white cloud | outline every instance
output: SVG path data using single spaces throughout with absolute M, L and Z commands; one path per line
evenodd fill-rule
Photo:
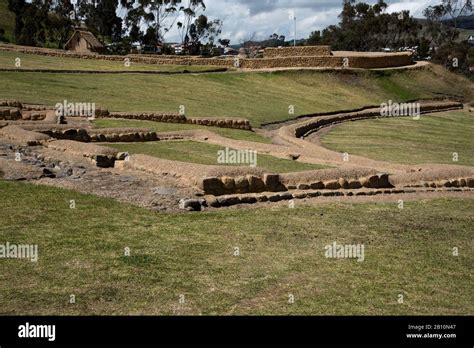
M 242 39 L 251 37 L 254 32 L 258 39 L 265 39 L 274 33 L 285 35 L 288 39 L 292 39 L 294 35 L 294 22 L 289 19 L 288 11 L 293 11 L 297 19 L 297 38 L 307 38 L 312 31 L 323 29 L 329 25 L 338 23 L 338 19 L 342 6 L 342 0 L 205 0 L 207 9 L 204 13 L 211 19 L 222 19 L 224 24 L 221 37 L 230 39 L 233 44 L 239 43 Z M 385 0 L 389 5 L 388 12 L 395 12 L 408 9 L 415 17 L 422 17 L 422 12 L 428 5 L 440 4 L 440 0 Z M 166 37 L 167 41 L 179 41 L 178 31 L 174 28 Z M 367 0 L 366 3 L 375 3 L 377 0 Z

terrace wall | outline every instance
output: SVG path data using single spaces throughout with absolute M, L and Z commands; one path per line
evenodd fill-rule
M 283 49 L 274 49 L 284 51 L 274 51 L 271 49 L 264 59 L 253 59 L 245 58 L 239 59 L 239 67 L 246 69 L 294 68 L 302 67 L 307 68 L 315 67 L 324 68 L 343 68 L 345 56 L 331 56 L 328 52 L 324 45 L 319 47 L 302 47 L 292 48 L 294 51 Z M 113 61 L 123 61 L 127 58 L 133 63 L 137 63 L 163 65 L 181 65 L 185 66 L 196 65 L 216 66 L 230 68 L 235 67 L 234 59 L 191 57 L 176 57 L 172 58 L 169 56 L 161 57 L 145 56 L 137 55 L 123 56 L 71 53 L 68 51 L 40 48 L 9 45 L 0 45 L 0 50 L 11 51 L 49 56 L 66 57 L 85 59 L 95 59 Z M 359 56 L 352 54 L 348 58 L 346 67 L 351 68 L 382 68 L 406 66 L 413 64 L 411 53 L 401 54 L 392 54 L 388 53 L 368 56 L 363 54 Z M 299 55 L 297 56 L 282 56 L 290 53 Z M 318 55 L 312 54 L 318 51 L 322 53 Z
M 272 48 L 266 48 L 264 51 L 264 58 L 289 57 L 312 56 L 330 56 L 332 55 L 330 46 L 298 46 L 294 47 Z

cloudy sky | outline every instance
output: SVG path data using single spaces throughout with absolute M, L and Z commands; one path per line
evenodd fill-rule
M 294 38 L 294 22 L 289 19 L 289 12 L 293 12 L 297 19 L 297 38 L 307 38 L 312 31 L 323 29 L 329 25 L 338 23 L 338 19 L 342 6 L 342 0 L 205 0 L 207 9 L 204 13 L 211 19 L 220 18 L 224 23 L 222 37 L 231 39 L 231 44 L 237 44 L 244 39 L 249 39 L 254 32 L 257 39 L 265 39 L 273 33 L 286 36 L 287 40 Z M 421 17 L 423 9 L 430 5 L 440 4 L 441 0 L 385 0 L 389 5 L 389 12 L 404 10 L 408 10 L 417 17 Z M 176 31 L 172 31 L 166 36 L 166 41 L 180 41 Z M 367 3 L 375 3 L 377 0 L 366 0 Z

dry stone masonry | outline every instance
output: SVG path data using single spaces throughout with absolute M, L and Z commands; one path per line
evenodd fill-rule
M 178 65 L 189 66 L 193 65 L 204 66 L 213 66 L 229 68 L 258 69 L 287 68 L 296 68 L 300 67 L 309 68 L 360 68 L 364 69 L 398 67 L 413 65 L 412 53 L 384 53 L 368 55 L 364 53 L 351 52 L 350 56 L 338 55 L 333 54 L 328 46 L 311 46 L 280 48 L 265 48 L 264 58 L 240 58 L 237 62 L 232 58 L 214 58 L 192 57 L 166 56 L 133 55 L 123 56 L 73 53 L 69 51 L 41 48 L 19 46 L 7 44 L 0 44 L 0 50 L 20 52 L 24 53 L 50 56 L 115 61 L 122 61 L 126 58 L 135 63 L 158 65 Z

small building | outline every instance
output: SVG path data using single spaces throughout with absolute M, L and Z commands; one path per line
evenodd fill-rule
M 76 29 L 71 37 L 65 45 L 65 49 L 71 51 L 88 54 L 95 53 L 101 54 L 106 53 L 106 48 L 91 32 L 83 30 Z

